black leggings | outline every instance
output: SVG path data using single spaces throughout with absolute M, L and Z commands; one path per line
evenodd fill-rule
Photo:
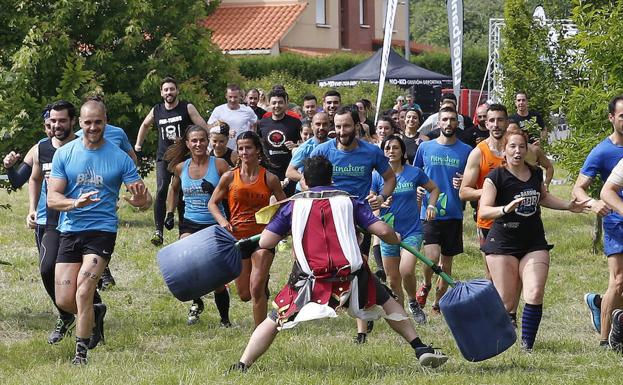
M 156 229 L 162 232 L 164 227 L 164 222 L 166 214 L 166 201 L 171 180 L 172 174 L 167 170 L 168 162 L 159 159 L 156 163 L 156 179 L 157 183 L 156 192 L 156 196 L 154 202 L 154 221 Z M 177 208 L 179 221 L 181 222 L 184 212 L 184 202 L 182 198 L 182 192 L 180 188 Z

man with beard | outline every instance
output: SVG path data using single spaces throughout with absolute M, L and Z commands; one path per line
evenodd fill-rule
M 99 278 L 112 255 L 115 244 L 118 222 L 116 206 L 122 182 L 133 196 L 126 201 L 134 207 L 147 208 L 151 203 L 151 198 L 130 157 L 116 146 L 103 138 L 107 113 L 102 102 L 88 101 L 81 108 L 79 121 L 83 131 L 83 137 L 60 148 L 55 152 L 48 182 L 48 208 L 64 212 L 59 219 L 60 240 L 55 272 L 55 295 L 57 305 L 65 311 L 77 315 L 76 330 L 76 353 L 72 363 L 78 365 L 87 364 L 87 348 L 93 348 L 104 337 L 103 322 L 106 306 L 93 306 L 93 298 Z
M 258 120 L 262 119 L 263 116 L 267 111 L 257 105 L 259 100 L 259 90 L 255 88 L 251 88 L 247 93 L 246 98 L 246 102 L 247 106 L 253 110 L 256 115 Z
M 357 138 L 357 132 L 360 128 L 359 114 L 356 106 L 346 106 L 338 108 L 334 115 L 334 124 L 337 137 L 319 145 L 311 152 L 310 157 L 320 155 L 328 159 L 333 164 L 333 187 L 345 191 L 363 201 L 367 201 L 372 210 L 377 210 L 393 192 L 396 185 L 396 178 L 382 150 L 377 146 Z M 375 169 L 383 179 L 384 185 L 381 194 L 377 195 L 371 194 L 372 174 Z M 356 343 L 364 343 L 366 339 L 366 332 L 370 329 L 365 322 L 358 320 L 358 334 L 356 338 Z M 366 233 L 360 246 L 360 251 L 366 260 L 370 250 L 371 240 L 371 235 Z
M 327 141 L 329 129 L 329 120 L 328 115 L 324 112 L 318 112 L 312 117 L 311 126 L 314 134 L 312 138 L 300 145 L 296 153 L 294 154 L 286 171 L 286 176 L 289 180 L 298 182 L 295 190 L 299 192 L 307 189 L 303 179 L 303 166 L 304 160 L 308 158 L 312 152 L 318 145 Z
M 508 120 L 506 107 L 500 104 L 492 104 L 481 117 L 481 110 L 482 106 L 478 108 L 479 122 L 485 122 L 487 129 L 490 134 L 487 139 L 477 144 L 468 157 L 462 182 L 459 192 L 460 198 L 465 201 L 473 201 L 477 202 L 482 194 L 484 181 L 488 173 L 501 165 L 504 158 L 503 153 L 503 146 L 502 139 L 508 126 Z M 477 217 L 477 229 L 480 245 L 482 246 L 493 223 L 493 220 L 487 220 Z M 489 273 L 485 262 L 486 275 L 487 279 L 491 279 Z
M 155 231 L 150 242 L 157 247 L 163 244 L 163 231 L 166 212 L 166 199 L 172 175 L 167 168 L 168 164 L 163 158 L 165 152 L 172 144 L 182 136 L 188 125 L 193 124 L 198 125 L 208 130 L 208 126 L 195 107 L 190 103 L 182 100 L 178 100 L 179 90 L 176 80 L 170 77 L 165 77 L 160 84 L 160 91 L 163 102 L 156 105 L 152 108 L 140 126 L 135 146 L 136 152 L 141 152 L 143 143 L 150 128 L 155 123 L 158 129 L 158 148 L 156 156 L 156 177 L 157 183 L 154 213 Z M 183 218 L 183 205 L 178 207 L 179 218 Z M 240 90 L 236 90 L 237 96 Z M 179 199 L 180 205 L 183 200 Z
M 278 90 L 273 90 L 268 94 L 270 108 L 272 113 L 270 117 L 265 118 L 259 121 L 258 126 L 258 130 L 265 145 L 264 151 L 271 164 L 270 171 L 276 175 L 282 182 L 286 195 L 290 196 L 294 193 L 295 185 L 286 182 L 286 169 L 292 157 L 291 151 L 297 144 L 300 139 L 300 135 L 301 121 L 300 120 L 286 114 L 287 104 L 287 95 L 284 91 Z
M 441 192 L 435 206 L 430 207 L 438 211 L 434 220 L 424 222 L 424 252 L 427 257 L 439 265 L 446 274 L 451 274 L 453 256 L 463 252 L 462 228 L 463 218 L 462 203 L 459 196 L 459 188 L 471 147 L 457 139 L 456 134 L 458 127 L 458 116 L 456 110 L 450 107 L 445 107 L 439 110 L 439 119 L 438 124 L 441 134 L 437 139 L 423 142 L 419 147 L 414 162 L 414 166 L 422 168 L 428 177 L 435 182 Z M 430 267 L 424 266 L 424 284 L 418 291 L 416 299 L 423 309 L 431 284 L 433 272 Z M 439 314 L 439 300 L 447 290 L 448 284 L 442 281 L 437 286 L 433 312 Z M 425 220 L 428 206 L 428 193 L 422 200 L 421 220 Z
M 542 115 L 538 112 L 529 109 L 529 103 L 527 93 L 523 91 L 520 91 L 516 93 L 515 99 L 516 113 L 509 117 L 510 121 L 518 124 L 520 128 L 528 133 L 531 143 L 537 143 L 541 140 L 547 140 L 547 130 Z M 528 132 L 528 122 L 535 123 L 540 129 L 540 134 L 535 136 L 533 132 Z

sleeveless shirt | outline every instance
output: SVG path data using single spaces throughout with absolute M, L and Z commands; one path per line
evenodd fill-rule
M 168 111 L 163 103 L 159 103 L 153 107 L 154 115 L 154 121 L 158 130 L 158 141 L 157 160 L 162 160 L 165 152 L 176 140 L 183 136 L 186 129 L 192 122 L 188 113 L 188 102 L 184 101 L 179 101 L 178 105 L 174 108 Z
M 209 157 L 207 170 L 202 178 L 196 179 L 190 177 L 189 170 L 191 159 L 187 159 L 184 163 L 180 176 L 183 198 L 185 203 L 184 218 L 196 223 L 203 224 L 216 224 L 216 221 L 208 209 L 208 203 L 212 194 L 203 190 L 202 186 L 209 182 L 214 189 L 218 184 L 220 178 L 216 166 L 216 162 L 213 157 Z M 218 204 L 222 214 L 222 205 Z
M 476 185 L 476 189 L 482 189 L 486 176 L 494 169 L 502 165 L 504 158 L 496 156 L 489 147 L 486 140 L 479 143 L 476 147 L 480 149 L 481 153 L 479 176 Z M 480 215 L 477 215 L 477 227 L 486 229 L 490 229 L 493 223 L 493 220 L 480 219 Z
M 256 223 L 255 213 L 264 207 L 268 205 L 272 191 L 266 182 L 266 169 L 260 166 L 257 179 L 255 182 L 247 184 L 243 182 L 240 175 L 241 169 L 236 167 L 233 171 L 234 177 L 229 189 L 228 196 L 228 202 L 230 210 L 230 222 L 234 229 L 233 234 L 238 239 L 252 236 L 261 233 L 266 225 Z
M 49 177 L 52 166 L 52 160 L 56 149 L 53 145 L 51 139 L 49 139 L 38 143 L 38 160 L 44 179 L 41 188 L 40 198 L 37 207 L 37 223 L 57 227 L 60 212 L 49 208 L 47 205 L 47 181 Z M 41 218 L 42 223 L 38 222 Z

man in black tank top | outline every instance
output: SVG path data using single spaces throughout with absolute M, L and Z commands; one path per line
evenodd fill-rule
M 157 246 L 162 245 L 167 195 L 172 175 L 167 169 L 167 162 L 163 160 L 164 154 L 173 143 L 182 136 L 187 127 L 192 124 L 198 125 L 208 130 L 208 126 L 197 110 L 192 104 L 185 101 L 178 100 L 179 91 L 176 80 L 170 77 L 165 77 L 160 84 L 160 91 L 163 101 L 152 108 L 140 126 L 134 150 L 139 153 L 142 149 L 142 144 L 150 128 L 155 124 L 158 130 L 158 146 L 156 158 L 156 177 L 157 181 L 156 196 L 154 202 L 154 210 L 155 232 L 150 242 Z M 183 208 L 178 207 L 178 213 L 181 220 Z M 180 198 L 179 202 L 183 203 Z

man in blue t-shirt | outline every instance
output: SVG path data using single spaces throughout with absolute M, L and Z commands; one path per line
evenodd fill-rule
M 286 172 L 286 176 L 289 180 L 297 182 L 296 189 L 296 193 L 306 189 L 306 186 L 302 186 L 301 182 L 303 175 L 303 163 L 305 159 L 309 158 L 312 151 L 319 145 L 327 141 L 330 124 L 328 115 L 324 112 L 319 112 L 314 114 L 311 121 L 311 126 L 314 134 L 312 138 L 309 139 L 299 146 L 297 150 L 293 153 L 292 158 Z
M 357 138 L 357 130 L 360 130 L 360 121 L 357 106 L 344 106 L 337 109 L 334 116 L 334 122 L 336 138 L 319 145 L 312 152 L 310 157 L 321 155 L 328 159 L 333 165 L 333 186 L 355 196 L 360 200 L 366 200 L 373 210 L 377 210 L 386 199 L 392 194 L 396 184 L 396 178 L 382 150 L 377 146 L 364 141 Z M 375 169 L 385 181 L 381 194 L 371 194 L 372 173 Z M 366 259 L 369 254 L 371 239 L 371 235 L 366 233 L 360 246 L 360 252 Z M 365 324 L 358 320 L 358 342 L 365 342 L 365 332 L 371 328 L 366 328 Z M 377 275 L 383 274 L 382 261 L 377 263 Z
M 451 274 L 453 256 L 463 252 L 462 228 L 463 218 L 463 207 L 459 195 L 459 189 L 464 171 L 471 147 L 457 139 L 458 119 L 456 110 L 451 107 L 445 107 L 439 110 L 438 126 L 441 134 L 438 138 L 420 144 L 414 160 L 414 166 L 422 168 L 427 175 L 440 188 L 440 195 L 434 207 L 438 212 L 434 220 L 424 222 L 424 252 L 427 257 L 439 265 L 447 274 Z M 424 272 L 425 283 L 418 291 L 416 298 L 421 307 L 424 307 L 431 285 L 433 270 L 425 265 Z M 433 307 L 433 312 L 439 312 L 439 300 L 447 290 L 448 284 L 441 280 L 436 289 L 436 297 Z M 428 196 L 424 196 L 422 203 L 421 219 L 425 221 L 428 205 Z
M 609 113 L 608 117 L 613 127 L 613 133 L 591 150 L 582 167 L 573 188 L 572 193 L 577 201 L 588 201 L 592 211 L 598 215 L 603 216 L 604 244 L 604 252 L 608 258 L 609 276 L 608 288 L 602 299 L 598 294 L 588 293 L 583 297 L 591 313 L 593 326 L 601 335 L 600 345 L 605 346 L 609 344 L 609 337 L 612 321 L 612 313 L 623 304 L 623 243 L 620 231 L 623 218 L 620 214 L 611 211 L 609 207 L 601 200 L 592 199 L 588 194 L 588 189 L 595 177 L 599 175 L 602 181 L 606 181 L 619 160 L 623 158 L 623 94 L 613 98 L 608 105 Z M 620 191 L 619 196 L 623 197 Z
M 110 260 L 116 240 L 117 224 L 116 206 L 122 182 L 133 196 L 126 200 L 134 207 L 146 208 L 151 205 L 151 197 L 139 175 L 133 162 L 127 154 L 105 139 L 106 111 L 103 103 L 91 100 L 81 106 L 79 122 L 83 132 L 83 137 L 58 149 L 54 154 L 48 186 L 48 207 L 62 212 L 58 227 L 61 235 L 55 275 L 56 281 L 56 301 L 60 308 L 77 315 L 76 330 L 76 354 L 72 363 L 78 365 L 87 364 L 87 348 L 94 348 L 103 337 L 103 319 L 107 309 L 104 304 L 93 305 L 92 299 L 100 276 Z

